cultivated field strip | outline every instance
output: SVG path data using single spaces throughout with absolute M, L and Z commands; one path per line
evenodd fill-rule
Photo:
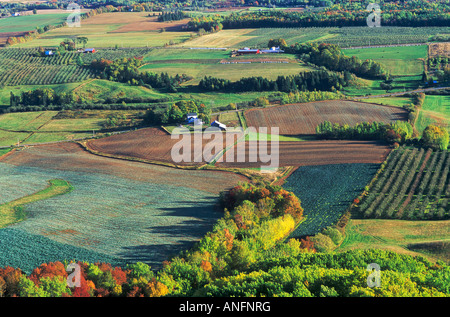
M 324 141 L 304 141 L 300 142 L 296 141 L 279 142 L 279 166 L 305 166 L 335 164 L 354 163 L 382 163 L 389 152 L 389 148 L 385 145 L 370 141 L 355 141 L 328 140 Z M 233 152 L 227 151 L 222 158 L 216 165 L 220 167 L 232 167 L 237 168 L 256 167 L 266 166 L 267 164 L 261 161 L 258 150 L 258 141 L 245 141 L 245 161 L 240 163 L 237 159 L 238 155 L 242 155 L 239 149 L 239 145 L 236 145 Z M 272 156 L 272 146 L 269 140 L 267 154 Z M 257 162 L 252 162 L 253 157 L 257 158 Z M 231 152 L 234 157 L 229 157 Z
M 429 219 L 445 219 L 449 218 L 450 179 L 449 175 L 450 165 L 450 155 L 448 151 L 437 151 L 418 149 L 399 148 L 389 156 L 385 169 L 378 177 L 367 195 L 358 207 L 361 217 L 370 218 Z
M 260 109 L 250 109 L 245 112 L 246 121 L 249 127 L 279 127 L 280 134 L 285 135 L 312 134 L 316 133 L 316 128 L 321 122 L 328 121 L 335 123 L 353 125 L 363 122 L 371 122 L 375 121 L 389 123 L 394 121 L 407 119 L 407 112 L 401 108 L 382 106 L 367 103 L 339 100 L 334 100 L 330 101 L 325 101 L 277 106 Z
M 226 147 L 226 137 L 224 134 L 222 140 L 211 135 L 211 139 L 207 139 L 207 135 L 200 135 L 200 143 L 194 134 L 184 136 L 190 138 L 185 149 L 190 151 L 189 159 L 184 161 L 176 162 L 172 156 L 172 149 L 177 143 L 182 141 L 182 136 L 173 138 L 165 132 L 156 128 L 146 128 L 126 133 L 90 141 L 86 144 L 89 148 L 100 153 L 121 157 L 132 158 L 136 158 L 148 161 L 161 162 L 177 165 L 203 165 L 211 161 L 212 158 L 223 151 Z M 234 133 L 235 141 L 240 137 L 241 133 Z M 178 151 L 182 154 L 182 150 Z
M 73 253 L 75 258 L 77 254 L 89 256 L 90 261 L 100 261 L 111 258 L 134 262 L 141 261 L 154 265 L 159 265 L 170 256 L 190 247 L 207 232 L 221 215 L 216 208 L 218 193 L 234 186 L 247 179 L 232 173 L 209 171 L 191 171 L 97 156 L 84 151 L 77 143 L 65 143 L 56 145 L 37 146 L 15 151 L 0 161 L 0 183 L 1 200 L 5 202 L 31 194 L 46 185 L 49 179 L 64 179 L 73 186 L 73 190 L 68 194 L 32 203 L 25 206 L 26 220 L 8 227 L 8 235 L 0 229 L 0 237 L 7 239 L 15 246 L 19 245 L 19 239 L 25 234 L 29 236 L 29 240 L 22 240 L 24 251 L 34 247 L 38 252 L 22 257 L 22 261 L 28 261 L 33 264 L 37 261 L 46 261 L 67 257 L 67 246 L 78 251 Z M 19 259 L 9 252 L 0 252 L 0 263 L 18 264 Z M 48 250 L 48 246 L 54 246 L 53 250 Z M 92 258 L 97 253 L 97 258 Z
M 299 238 L 308 235 L 315 235 L 328 226 L 335 224 L 342 215 L 347 209 L 351 203 L 364 188 L 379 168 L 380 164 L 334 164 L 330 165 L 310 166 L 302 166 L 295 170 L 287 179 L 283 186 L 287 189 L 293 191 L 299 198 L 304 209 L 304 215 L 307 219 L 292 233 L 291 237 Z
M 75 59 L 78 53 L 68 52 L 60 56 L 55 55 L 42 57 L 37 55 L 38 49 L 17 49 L 6 49 L 0 50 L 0 84 L 11 86 L 20 85 L 39 85 L 58 84 L 76 82 L 80 82 L 93 77 L 93 73 L 87 68 L 75 64 Z

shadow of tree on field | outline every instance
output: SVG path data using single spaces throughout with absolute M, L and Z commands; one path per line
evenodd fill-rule
M 132 263 L 141 262 L 145 263 L 149 265 L 154 269 L 158 270 L 158 269 L 162 268 L 163 261 L 169 260 L 173 257 L 179 254 L 181 251 L 186 250 L 192 247 L 193 243 L 192 241 L 181 241 L 175 245 L 167 244 L 139 245 L 136 246 L 124 247 L 122 252 L 117 255 L 128 263 Z
M 161 217 L 169 219 L 159 226 L 160 220 L 155 220 L 155 224 L 144 229 L 144 234 L 148 236 L 154 236 L 157 243 L 151 243 L 150 240 L 148 245 L 140 245 L 123 247 L 121 252 L 116 255 L 128 262 L 143 262 L 149 264 L 153 269 L 162 267 L 162 262 L 169 259 L 174 256 L 178 255 L 181 251 L 188 250 L 208 232 L 211 231 L 215 223 L 223 214 L 215 208 L 216 197 L 208 197 L 203 201 L 199 202 L 189 201 L 178 201 L 173 204 L 183 207 L 158 208 L 164 212 L 154 217 L 160 218 Z M 169 218 L 174 217 L 173 224 Z

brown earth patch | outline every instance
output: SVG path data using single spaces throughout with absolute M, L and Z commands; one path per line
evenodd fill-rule
M 357 163 L 382 163 L 385 159 L 390 150 L 389 147 L 380 143 L 367 141 L 342 141 L 334 140 L 332 141 L 299 141 L 279 142 L 279 166 L 298 166 L 321 165 L 334 164 Z M 266 151 L 258 152 L 257 141 L 247 141 L 245 144 L 245 155 L 241 156 L 245 158 L 245 162 L 238 162 L 238 153 L 241 153 L 237 144 L 234 148 L 234 153 L 227 151 L 223 157 L 215 165 L 222 167 L 236 168 L 270 166 L 270 161 L 265 164 L 258 155 Z M 270 141 L 268 143 L 268 148 L 267 152 L 270 158 L 272 149 Z M 257 158 L 256 162 L 252 162 L 252 158 Z
M 351 126 L 363 122 L 372 122 L 374 121 L 387 123 L 407 119 L 407 113 L 404 109 L 397 107 L 383 106 L 367 103 L 342 100 L 334 100 L 330 101 L 323 101 L 298 104 L 294 104 L 275 106 L 262 109 L 252 109 L 245 111 L 245 115 L 248 127 L 279 127 L 279 134 L 284 135 L 315 134 L 316 128 L 319 124 L 325 121 L 329 121 L 333 123 L 347 124 Z

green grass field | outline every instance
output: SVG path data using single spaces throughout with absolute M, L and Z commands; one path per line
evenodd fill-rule
M 418 59 L 425 59 L 427 56 L 428 45 L 422 45 L 420 46 L 387 47 L 386 47 L 355 49 L 343 49 L 343 54 L 350 56 L 355 56 L 363 60 L 368 59 L 372 59 L 381 63 L 390 71 L 393 76 L 401 76 L 418 75 L 423 72 L 423 61 Z
M 192 49 L 154 49 L 145 55 L 144 62 L 161 61 L 186 60 L 199 60 L 204 59 L 208 60 L 212 59 L 216 59 L 218 60 L 227 58 L 231 55 L 229 50 L 214 50 Z
M 8 146 L 20 144 L 31 144 L 71 140 L 91 137 L 99 133 L 106 128 L 104 124 L 108 115 L 117 113 L 124 114 L 128 122 L 133 119 L 136 125 L 141 121 L 142 112 L 130 110 L 124 111 L 111 111 L 88 110 L 84 111 L 67 111 L 73 115 L 65 113 L 66 117 L 60 118 L 56 117 L 60 111 L 21 112 L 15 113 L 9 113 L 0 115 L 0 146 Z M 130 129 L 130 127 L 126 126 L 122 129 Z
M 31 194 L 44 187 L 36 187 L 49 179 L 63 179 L 69 182 L 74 188 L 69 194 L 56 196 L 49 199 L 36 201 L 27 204 L 24 209 L 28 216 L 26 220 L 15 224 L 12 229 L 36 236 L 48 238 L 54 242 L 75 247 L 80 251 L 87 250 L 133 262 L 140 261 L 159 266 L 162 261 L 190 246 L 201 238 L 212 226 L 221 215 L 216 209 L 217 195 L 198 189 L 193 182 L 206 182 L 217 175 L 213 172 L 203 171 L 196 172 L 172 169 L 137 163 L 123 162 L 95 157 L 90 158 L 91 165 L 83 166 L 84 158 L 90 154 L 81 153 L 61 153 L 64 157 L 77 155 L 81 161 L 71 171 L 67 170 L 26 166 L 17 166 L 0 162 L 0 178 L 15 181 L 12 186 L 6 181 L 0 182 L 1 200 L 5 197 L 18 197 L 15 188 L 20 185 L 21 190 Z M 68 255 L 63 253 L 63 249 L 47 250 L 47 243 L 36 246 L 33 239 L 21 241 L 23 249 L 36 248 L 36 255 L 42 251 L 58 255 L 62 261 Z M 105 164 L 112 164 L 113 168 L 123 168 L 127 175 L 119 176 L 102 173 L 99 159 Z M 0 253 L 0 263 L 8 263 L 17 266 L 15 255 L 2 249 Z M 25 262 L 35 262 L 34 252 L 27 257 L 20 259 Z M 133 177 L 128 174 L 137 173 L 136 167 L 144 176 Z M 14 236 L 10 246 L 15 246 L 19 241 Z M 68 260 L 78 256 L 75 252 Z M 101 256 L 94 261 L 102 261 Z M 223 190 L 222 184 L 218 190 Z
M 58 112 L 56 111 L 41 111 L 39 112 L 31 112 L 11 113 L 7 113 L 0 116 L 0 128 L 2 129 L 14 131 L 36 131 L 42 126 L 50 121 Z
M 358 96 L 383 95 L 387 93 L 405 92 L 417 89 L 422 84 L 420 75 L 416 76 L 404 76 L 394 77 L 392 84 L 394 88 L 389 91 L 384 90 L 380 88 L 380 83 L 384 82 L 381 80 L 361 80 L 362 85 L 345 87 L 342 92 L 350 96 Z
M 184 84 L 187 85 L 196 85 L 204 76 L 209 76 L 226 79 L 233 81 L 239 80 L 243 77 L 259 76 L 271 79 L 275 79 L 281 75 L 294 75 L 304 71 L 309 71 L 310 68 L 299 63 L 289 63 L 285 64 L 279 63 L 261 63 L 239 64 L 221 64 L 217 62 L 205 63 L 196 61 L 192 62 L 185 61 L 182 63 L 154 63 L 145 65 L 140 68 L 141 71 L 149 71 L 158 73 L 162 72 L 166 72 L 170 75 L 174 76 L 177 74 L 186 74 L 195 78 L 191 81 Z
M 52 30 L 42 35 L 38 39 L 17 45 L 16 47 L 37 47 L 41 46 L 50 47 L 57 47 L 63 39 L 83 36 L 89 39 L 87 46 L 96 48 L 103 47 L 108 48 L 117 46 L 120 47 L 161 47 L 167 44 L 175 44 L 183 42 L 190 38 L 192 32 L 171 31 L 161 32 L 160 30 L 169 25 L 155 23 L 155 17 L 147 17 L 149 12 L 119 12 L 117 13 L 106 13 L 94 16 L 81 21 L 81 27 L 77 28 L 64 27 Z
M 419 46 L 409 46 L 387 47 L 366 48 L 360 49 L 343 49 L 343 54 L 350 56 L 356 56 L 362 60 L 369 59 L 379 60 L 392 59 L 409 60 L 423 58 L 427 57 L 428 45 L 421 45 Z
M 141 98 L 157 100 L 163 98 L 167 98 L 167 95 L 158 92 L 158 91 L 141 86 L 133 86 L 128 84 L 109 81 L 107 80 L 96 79 L 94 80 L 88 81 L 74 90 L 75 95 L 89 101 L 97 102 L 109 98 Z
M 346 227 L 345 238 L 337 251 L 346 251 L 352 249 L 368 249 L 377 248 L 389 250 L 404 254 L 419 255 L 424 256 L 433 261 L 437 260 L 450 261 L 449 252 L 443 253 L 444 254 L 432 252 L 431 248 L 418 251 L 412 250 L 411 245 L 422 243 L 431 243 L 439 241 L 448 241 L 448 229 L 450 221 L 413 221 L 401 220 L 367 219 L 351 219 L 349 223 Z
M 375 103 L 379 104 L 392 106 L 401 107 L 409 105 L 413 102 L 411 97 L 405 97 L 401 96 L 397 97 L 393 96 L 395 97 L 388 97 L 374 98 L 364 99 L 364 102 Z
M 442 95 L 426 95 L 424 103 L 420 111 L 415 125 L 420 134 L 429 124 L 435 124 L 447 127 L 447 129 L 450 129 L 450 96 Z
M 12 17 L 0 19 L 0 33 L 7 32 L 21 32 L 32 31 L 38 27 L 42 27 L 48 25 L 56 25 L 61 23 L 65 21 L 69 14 L 70 13 L 59 13 L 55 14 L 42 14 Z

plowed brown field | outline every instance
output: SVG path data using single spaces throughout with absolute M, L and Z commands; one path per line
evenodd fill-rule
M 315 134 L 315 130 L 318 124 L 325 121 L 336 123 L 352 125 L 365 121 L 372 122 L 374 121 L 387 123 L 407 119 L 407 112 L 401 108 L 397 107 L 383 106 L 372 104 L 359 102 L 339 100 L 323 101 L 299 104 L 293 104 L 270 107 L 262 109 L 250 109 L 245 112 L 246 121 L 249 127 L 279 127 L 280 134 L 285 135 Z
M 349 141 L 333 140 L 329 141 L 279 142 L 279 166 L 297 166 L 320 165 L 334 164 L 355 163 L 382 163 L 389 152 L 389 147 L 380 143 L 368 141 Z M 245 162 L 237 162 L 237 155 L 239 151 L 236 146 L 232 157 L 231 151 L 227 151 L 223 157 L 216 164 L 216 166 L 237 168 L 269 166 L 270 162 L 262 162 L 256 145 L 256 141 L 250 141 L 245 143 Z M 272 148 L 268 142 L 268 152 L 270 158 Z M 252 157 L 258 157 L 257 162 L 250 162 Z M 267 152 L 262 151 L 263 155 Z
M 190 158 L 190 162 L 175 162 L 172 157 L 172 149 L 181 139 L 172 139 L 170 135 L 160 129 L 154 128 L 147 128 L 131 132 L 90 141 L 86 144 L 89 148 L 95 151 L 116 156 L 137 158 L 149 161 L 156 161 L 179 165 L 202 165 L 210 161 L 210 158 L 222 152 L 226 147 L 226 139 L 224 135 L 222 139 L 215 139 L 212 135 L 211 139 L 205 139 L 198 142 L 193 134 L 191 134 Z M 195 151 L 194 149 L 199 144 L 201 145 Z M 207 146 L 211 149 L 210 151 L 205 147 Z M 212 155 L 204 155 L 210 153 Z

